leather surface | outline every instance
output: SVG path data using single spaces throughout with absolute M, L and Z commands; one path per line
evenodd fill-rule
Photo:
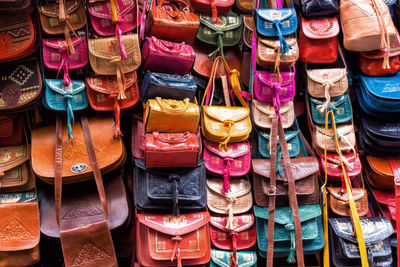
M 247 15 L 243 16 L 243 26 L 244 24 L 243 31 L 243 36 L 242 38 L 244 43 L 248 48 L 252 48 L 252 33 L 255 28 L 254 18 L 250 15 Z
M 368 164 L 366 164 L 367 168 L 367 175 L 368 179 L 374 187 L 382 189 L 392 189 L 394 185 L 394 178 L 393 173 L 387 158 L 376 157 L 368 155 L 366 158 Z M 396 159 L 397 164 L 399 164 L 400 160 Z
M 296 129 L 290 129 L 285 131 L 285 139 L 288 145 L 288 150 L 290 158 L 291 157 L 296 157 L 299 155 L 300 151 L 300 137 L 298 128 Z M 270 129 L 265 131 L 259 131 L 258 134 L 258 151 L 262 158 L 271 158 L 270 149 L 271 151 L 271 133 Z M 278 153 L 282 153 L 281 148 L 281 146 L 279 140 L 278 141 L 277 149 Z
M 317 98 L 321 98 L 325 97 L 325 91 L 327 87 L 328 92 L 331 97 L 336 97 L 344 94 L 348 90 L 349 85 L 347 77 L 347 72 L 346 68 L 330 68 L 328 69 L 310 69 L 306 71 L 307 75 L 307 90 L 310 96 Z
M 235 1 L 236 5 L 242 13 L 250 13 L 252 12 L 252 8 L 253 2 L 249 0 L 237 0 Z
M 255 9 L 255 21 L 257 33 L 264 37 L 273 37 L 273 36 L 277 37 L 281 35 L 285 36 L 290 35 L 296 32 L 298 26 L 296 12 L 293 6 L 292 8 L 270 9 Z M 281 25 L 279 29 L 272 24 L 275 20 L 279 21 Z
M 353 114 L 351 103 L 349 95 L 346 93 L 343 95 L 331 98 L 327 109 L 322 112 L 317 108 L 324 105 L 325 99 L 321 98 L 316 98 L 308 97 L 308 100 L 310 107 L 311 116 L 314 123 L 320 125 L 325 125 L 325 115 L 327 111 L 332 110 L 335 116 L 335 122 L 339 124 L 340 123 L 346 123 L 352 120 Z
M 195 53 L 193 49 L 189 44 L 172 42 L 164 40 L 159 39 L 153 36 L 149 37 L 146 37 L 142 49 L 142 53 L 143 69 L 150 70 L 156 72 L 176 74 L 184 75 L 189 73 L 194 63 L 195 57 Z M 171 64 L 164 64 L 168 60 Z M 169 61 L 169 60 L 173 59 L 173 61 Z
M 147 71 L 144 76 L 140 90 L 140 97 L 142 101 L 159 97 L 166 99 L 184 100 L 185 98 L 189 98 L 192 103 L 195 99 L 195 97 L 197 90 L 197 86 L 194 80 L 192 75 L 186 73 L 185 75 L 178 75 L 162 73 Z
M 328 204 L 331 210 L 336 214 L 340 216 L 350 216 L 351 212 L 350 213 L 349 201 L 347 193 L 342 192 L 342 188 L 336 187 L 328 187 L 329 195 L 329 200 Z M 368 199 L 367 190 L 360 188 L 352 188 L 352 192 L 354 199 L 357 211 L 358 216 L 362 217 L 367 215 L 368 209 Z
M 372 192 L 373 196 L 378 202 L 383 212 L 383 215 L 390 220 L 391 223 L 395 232 L 397 232 L 396 226 L 397 216 L 396 206 L 395 193 L 389 190 L 385 190 L 373 189 Z
M 340 159 L 338 153 L 327 153 L 327 165 L 328 181 L 340 181 L 343 174 L 341 167 Z M 342 153 L 343 157 L 346 159 L 350 166 L 345 166 L 346 171 L 349 178 L 353 179 L 361 173 L 362 167 L 359 155 L 352 152 Z M 320 164 L 320 169 L 321 173 L 325 173 L 325 160 L 323 152 L 317 152 Z
M 179 133 L 186 132 L 196 133 L 198 129 L 200 118 L 200 108 L 197 103 L 191 103 L 189 99 L 187 98 L 182 101 L 181 100 L 167 99 L 162 99 L 160 96 L 155 99 L 150 99 L 146 102 L 144 116 L 145 132 L 151 132 L 155 131 L 160 132 Z
M 28 0 L 5 0 L 0 2 L 0 11 L 8 11 L 25 13 L 27 14 L 32 12 L 34 8 L 34 1 Z
M 301 12 L 303 16 L 308 17 L 315 17 L 326 16 L 335 15 L 339 13 L 339 5 L 337 0 L 301 0 Z
M 270 129 L 272 126 L 272 120 L 275 116 L 275 109 L 272 103 L 264 102 L 257 100 L 253 99 L 252 104 L 252 112 L 253 122 L 257 127 L 265 129 Z M 291 101 L 282 103 L 278 113 L 282 115 L 283 121 L 282 125 L 284 129 L 286 129 L 292 126 L 294 122 L 294 118 L 295 118 L 293 101 Z
M 228 267 L 232 266 L 232 252 L 215 249 L 211 249 L 211 260 L 209 264 L 208 263 L 208 267 Z M 237 254 L 237 266 L 240 267 L 256 267 L 257 265 L 257 256 L 256 252 L 252 251 L 238 251 Z
M 143 159 L 144 157 L 144 152 L 145 134 L 142 116 L 137 114 L 133 114 L 132 117 L 132 141 L 131 139 L 132 146 L 131 148 L 133 157 L 136 159 Z
M 281 102 L 287 102 L 293 99 L 295 95 L 295 72 L 290 71 L 281 71 L 280 73 L 282 77 L 282 82 L 279 82 L 279 78 L 277 74 L 271 71 L 254 71 L 254 78 L 255 80 L 253 89 L 254 97 L 258 100 L 266 102 L 273 102 L 273 99 L 276 98 L 276 92 Z
M 299 57 L 299 49 L 297 39 L 290 37 L 286 38 L 286 41 L 290 47 L 289 50 L 284 53 L 284 58 L 280 51 L 281 45 L 279 39 L 267 38 L 258 38 L 257 53 L 257 64 L 263 67 L 267 68 L 271 68 L 275 66 L 276 62 L 279 62 L 279 66 L 283 69 L 287 69 L 291 67 L 295 64 Z
M 226 14 L 231 10 L 231 6 L 236 2 L 233 0 L 189 0 L 191 7 L 197 11 L 200 11 L 206 13 L 210 13 L 212 14 L 214 19 L 218 20 L 217 16 L 221 14 Z
M 16 146 L 21 144 L 23 140 L 23 117 L 20 115 L 0 115 L 0 147 L 5 146 Z

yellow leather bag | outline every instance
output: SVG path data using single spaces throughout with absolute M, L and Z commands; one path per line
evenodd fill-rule
M 238 142 L 246 140 L 249 137 L 252 127 L 250 116 L 250 111 L 247 104 L 240 94 L 241 89 L 239 79 L 239 73 L 236 69 L 230 70 L 229 66 L 224 58 L 220 56 L 215 59 L 208 84 L 202 101 L 202 119 L 201 123 L 203 136 L 210 141 L 218 142 L 221 150 L 227 148 L 227 144 L 231 142 Z M 221 60 L 224 65 L 226 76 L 229 78 L 230 84 L 235 94 L 242 106 L 235 106 L 233 107 L 226 103 L 226 106 L 213 106 L 212 101 L 214 93 L 214 86 L 216 67 Z M 227 88 L 224 92 L 225 103 L 229 99 L 229 94 Z
M 156 99 L 150 99 L 146 102 L 144 116 L 145 128 L 146 132 L 157 132 L 178 133 L 187 132 L 196 133 L 198 129 L 200 118 L 200 109 L 197 103 L 191 103 L 188 97 L 183 100 L 163 99 L 160 97 L 156 97 Z

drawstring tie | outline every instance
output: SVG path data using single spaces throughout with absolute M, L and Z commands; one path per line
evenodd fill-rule
M 226 120 L 224 121 L 223 122 L 224 126 L 228 128 L 228 133 L 226 137 L 223 141 L 219 143 L 219 149 L 222 150 L 227 150 L 227 146 L 231 138 L 231 131 L 232 127 L 235 122 L 231 120 Z
M 117 98 L 117 94 L 113 94 L 109 96 L 114 99 L 114 116 L 115 120 L 114 133 L 114 138 L 118 138 L 123 137 L 123 135 L 120 128 L 120 107 L 119 102 Z
M 234 223 L 233 206 L 234 202 L 236 202 L 238 198 L 225 195 L 225 198 L 228 202 L 229 203 L 226 209 L 228 212 L 228 216 L 227 223 L 225 227 L 225 228 L 230 229 L 234 229 Z
M 217 35 L 218 45 L 217 49 L 212 52 L 207 56 L 210 58 L 214 58 L 219 51 L 222 57 L 224 57 L 223 44 L 223 36 L 225 33 L 221 31 L 216 31 L 215 34 Z
M 66 99 L 67 109 L 67 126 L 69 139 L 74 139 L 74 137 L 72 133 L 72 128 L 74 124 L 74 116 L 72 107 L 72 103 L 74 96 L 71 94 L 65 94 L 64 97 Z
M 289 231 L 290 237 L 290 248 L 289 255 L 287 259 L 287 262 L 290 263 L 294 263 L 296 262 L 295 255 L 296 247 L 295 242 L 296 240 L 295 235 L 295 231 L 294 224 L 292 223 L 288 223 L 290 224 L 286 224 L 285 227 L 286 230 Z
M 238 233 L 236 231 L 232 230 L 229 233 L 230 238 L 231 236 L 232 243 L 232 247 L 233 249 L 232 254 L 231 267 L 236 267 L 238 266 L 237 257 L 237 239 Z
M 180 215 L 178 203 L 178 193 L 179 195 L 178 187 L 178 183 L 180 180 L 180 176 L 175 174 L 171 174 L 168 178 L 168 180 L 171 184 L 172 182 L 172 191 L 173 209 L 173 214 L 175 217 Z
M 274 93 L 272 101 L 276 116 L 282 118 L 282 115 L 280 113 L 281 106 L 280 97 L 279 95 L 281 90 L 281 85 L 279 84 L 275 84 L 275 83 L 272 85 L 273 95 Z
M 57 77 L 58 77 L 61 70 L 62 68 L 63 70 L 63 84 L 68 86 L 71 83 L 73 83 L 72 80 L 69 75 L 68 67 L 68 63 L 67 59 L 68 55 L 66 49 L 67 48 L 62 48 L 60 49 L 59 50 L 60 54 L 62 54 L 62 58 L 61 63 L 58 70 L 56 78 Z
M 385 21 L 383 16 L 378 6 L 375 1 L 376 0 L 371 0 L 371 5 L 374 10 L 376 14 L 379 26 L 381 33 L 381 42 L 380 47 L 382 48 L 386 48 L 386 52 L 384 58 L 382 67 L 384 68 L 382 69 L 390 69 L 389 59 L 391 50 L 389 33 L 385 26 Z
M 286 61 L 285 56 L 284 54 L 289 51 L 290 47 L 284 37 L 282 33 L 281 28 L 283 26 L 281 21 L 277 20 L 274 20 L 272 23 L 275 28 L 277 29 L 280 42 L 280 52 L 284 61 Z
M 323 83 L 324 89 L 325 102 L 321 105 L 319 105 L 316 107 L 320 113 L 323 113 L 328 107 L 330 103 L 331 99 L 331 97 L 329 91 L 330 88 L 334 87 L 334 83 L 330 81 L 326 81 Z
M 225 157 L 224 160 L 226 164 L 226 165 L 223 172 L 223 186 L 221 190 L 221 193 L 225 194 L 231 191 L 230 180 L 230 169 L 231 163 L 235 160 L 229 157 Z
M 65 39 L 67 43 L 69 51 L 70 54 L 74 54 L 76 53 L 70 36 L 70 32 L 71 32 L 77 37 L 78 37 L 69 21 L 69 17 L 66 13 L 66 9 L 65 5 L 64 0 L 59 0 L 59 16 L 58 18 L 60 22 L 64 24 L 64 31 Z
M 182 237 L 180 236 L 176 236 L 172 238 L 172 242 L 173 241 L 175 242 L 173 250 L 171 257 L 171 261 L 175 261 L 174 260 L 176 256 L 177 262 L 177 267 L 182 267 L 182 261 L 181 256 L 179 243 L 182 241 Z

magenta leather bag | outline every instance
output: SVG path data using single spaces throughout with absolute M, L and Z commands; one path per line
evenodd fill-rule
M 172 42 L 164 40 L 159 39 L 153 36 L 154 37 L 146 37 L 143 46 L 142 51 L 142 55 L 143 69 L 152 70 L 150 71 L 158 72 L 184 75 L 189 73 L 194 63 L 195 57 L 195 53 L 193 48 L 189 45 L 183 42 L 181 43 Z M 166 61 L 169 64 L 165 64 Z
M 251 165 L 251 152 L 250 145 L 249 141 L 245 141 L 236 143 L 229 143 L 227 146 L 227 150 L 219 150 L 218 143 L 209 141 L 203 138 L 204 145 L 204 149 L 203 158 L 205 161 L 205 165 L 208 172 L 214 175 L 223 176 L 224 181 L 221 193 L 226 193 L 230 191 L 230 177 L 235 177 L 239 178 L 245 175 L 250 171 Z
M 252 43 L 252 60 L 254 77 L 253 90 L 253 96 L 258 100 L 265 102 L 272 102 L 274 106 L 275 110 L 280 110 L 280 102 L 286 102 L 290 101 L 294 98 L 295 94 L 295 67 L 293 67 L 293 71 L 282 71 L 280 72 L 282 79 L 281 83 L 279 80 L 278 74 L 273 72 L 267 71 L 261 71 L 256 69 L 256 59 L 257 41 L 253 32 Z
M 44 66 L 50 69 L 54 70 L 58 70 L 59 73 L 62 68 L 64 75 L 64 83 L 68 83 L 72 81 L 69 77 L 68 72 L 69 69 L 78 69 L 82 68 L 86 66 L 88 62 L 88 51 L 86 39 L 85 33 L 79 36 L 70 37 L 75 50 L 75 54 L 68 54 L 68 47 L 67 43 L 64 38 L 59 38 L 43 39 L 42 42 L 43 60 Z

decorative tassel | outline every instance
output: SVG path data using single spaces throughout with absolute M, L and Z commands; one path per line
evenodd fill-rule
M 120 128 L 120 106 L 118 101 L 114 95 L 114 115 L 115 119 L 114 134 L 114 138 L 119 138 L 123 137 L 123 135 Z
M 231 129 L 233 125 L 235 122 L 231 120 L 227 120 L 223 122 L 225 127 L 228 127 L 228 132 L 227 136 L 224 141 L 219 143 L 219 149 L 222 150 L 227 150 L 227 145 L 229 142 L 231 138 Z
M 178 236 L 176 236 L 172 238 L 172 242 L 173 240 L 175 243 L 171 257 L 171 261 L 173 261 L 176 256 L 177 259 L 177 267 L 182 267 L 182 261 L 181 257 L 179 244 L 182 240 L 182 237 Z
M 223 176 L 223 186 L 221 190 L 221 194 L 222 193 L 224 194 L 229 192 L 231 191 L 230 180 L 230 173 L 228 169 L 226 167 L 223 172 L 224 173 Z
M 69 54 L 75 54 L 76 52 L 72 41 L 70 36 L 70 32 L 68 27 L 67 24 L 64 28 L 64 33 L 66 42 L 67 42 Z
M 324 113 L 328 107 L 330 103 L 331 99 L 330 92 L 329 94 L 329 89 L 335 85 L 332 82 L 328 81 L 327 81 L 323 83 L 324 89 L 325 102 L 321 105 L 319 105 L 316 107 L 317 109 L 320 113 Z
M 233 204 L 237 199 L 234 197 L 226 197 L 229 202 L 227 209 L 228 211 L 228 216 L 227 223 L 225 227 L 226 229 L 233 230 L 234 228 L 233 222 L 234 222 L 233 205 Z
M 119 64 L 117 71 L 117 78 L 119 91 L 117 99 L 120 100 L 125 99 L 127 98 L 125 94 L 126 84 L 126 82 L 125 77 L 123 72 L 123 68 L 121 64 Z
M 74 116 L 73 112 L 72 105 L 71 101 L 73 100 L 73 95 L 69 94 L 64 95 L 64 97 L 65 99 L 66 97 L 67 109 L 67 126 L 69 139 L 74 139 L 74 137 L 72 133 L 72 128 L 74 124 Z
M 286 61 L 285 56 L 284 54 L 291 49 L 284 37 L 281 30 L 282 24 L 282 22 L 278 20 L 274 20 L 273 23 L 274 27 L 277 29 L 280 42 L 280 48 L 282 57 L 284 61 Z
M 294 224 L 287 224 L 286 226 L 285 224 L 285 228 L 290 234 L 290 243 L 291 243 L 289 255 L 287 261 L 289 263 L 294 263 L 296 262 L 295 255 L 294 257 L 296 247 L 295 246 L 295 239 Z
M 232 242 L 232 247 L 233 249 L 232 254 L 231 267 L 236 267 L 238 266 L 237 257 L 237 238 L 238 234 L 237 232 L 232 230 L 229 234 L 231 238 Z

